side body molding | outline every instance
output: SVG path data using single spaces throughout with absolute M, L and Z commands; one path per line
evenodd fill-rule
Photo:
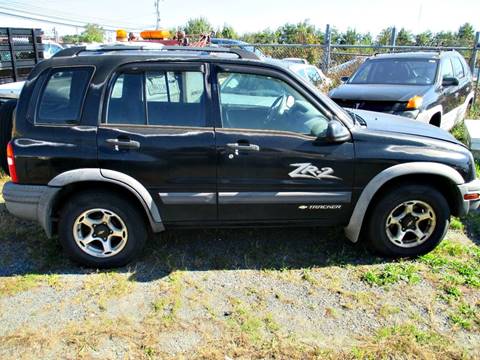
M 164 230 L 164 228 L 158 208 L 150 194 L 140 182 L 129 176 L 123 173 L 111 170 L 96 168 L 88 168 L 84 169 L 78 169 L 65 172 L 57 176 L 47 184 L 52 187 L 61 187 L 75 183 L 89 181 L 97 181 L 117 184 L 128 190 L 134 195 L 136 196 L 141 203 L 148 217 L 151 227 L 154 232 L 160 232 Z
M 439 175 L 448 179 L 458 186 L 465 182 L 460 173 L 451 167 L 443 164 L 431 162 L 412 162 L 392 166 L 382 171 L 373 178 L 364 189 L 361 194 L 354 209 L 348 225 L 345 228 L 345 234 L 348 239 L 355 243 L 357 242 L 360 234 L 366 212 L 373 197 L 382 186 L 389 181 L 400 176 L 407 175 L 422 174 Z

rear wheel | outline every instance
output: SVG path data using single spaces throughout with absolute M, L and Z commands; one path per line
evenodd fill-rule
M 0 107 L 0 166 L 8 175 L 8 168 L 6 156 L 6 148 L 8 143 L 11 139 L 12 135 L 13 113 L 16 106 L 17 100 L 9 100 Z
M 443 238 L 448 230 L 450 213 L 448 204 L 443 195 L 431 187 L 420 185 L 407 185 L 393 190 L 377 202 L 371 212 L 368 224 L 367 236 L 372 250 L 381 254 L 394 257 L 415 256 L 424 254 L 434 249 Z
M 123 266 L 132 261 L 141 251 L 145 243 L 148 234 L 143 216 L 138 210 L 127 201 L 117 196 L 110 194 L 100 194 L 91 192 L 79 195 L 71 199 L 62 211 L 59 224 L 59 231 L 60 241 L 67 254 L 75 261 L 88 267 L 101 268 L 109 268 Z

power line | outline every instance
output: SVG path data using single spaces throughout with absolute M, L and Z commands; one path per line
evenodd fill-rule
M 2 1 L 0 0 L 0 7 L 13 11 L 32 14 L 38 16 L 45 16 L 49 18 L 56 18 L 60 20 L 69 19 L 68 21 L 72 21 L 86 23 L 96 23 L 111 24 L 111 19 L 103 18 L 99 17 L 87 16 L 78 17 L 77 14 L 59 11 L 55 9 L 40 7 L 33 5 L 27 4 L 17 1 L 13 0 L 9 0 L 7 4 L 1 4 Z M 129 21 L 121 20 L 120 23 L 128 26 L 125 27 L 135 27 L 138 25 Z
M 92 21 L 87 21 L 68 19 L 60 19 L 57 17 L 50 16 L 46 16 L 41 14 L 29 13 L 22 11 L 15 11 L 18 13 L 12 13 L 11 10 L 4 8 L 0 6 L 0 14 L 6 15 L 8 16 L 26 19 L 39 21 L 49 23 L 73 27 L 83 27 Z M 117 29 L 122 27 L 129 28 L 133 30 L 134 30 L 138 30 L 142 28 L 136 26 L 132 29 L 132 26 L 122 26 L 123 24 L 112 25 L 99 23 L 101 24 L 97 24 L 102 27 L 106 30 L 113 31 Z

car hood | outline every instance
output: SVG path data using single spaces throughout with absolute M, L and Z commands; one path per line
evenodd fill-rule
M 362 110 L 349 110 L 358 115 L 364 120 L 368 129 L 373 131 L 390 132 L 411 135 L 426 137 L 433 139 L 442 140 L 461 145 L 463 146 L 463 144 L 457 140 L 448 132 L 432 125 L 415 120 L 411 120 L 407 118 L 388 114 Z
M 336 99 L 345 100 L 376 101 L 391 101 L 406 102 L 415 95 L 424 95 L 429 90 L 430 86 L 408 85 L 394 85 L 372 84 L 343 84 L 331 91 L 329 96 Z
M 21 81 L 22 82 L 17 82 L 4 84 L 0 85 L 0 98 L 18 99 L 25 82 Z

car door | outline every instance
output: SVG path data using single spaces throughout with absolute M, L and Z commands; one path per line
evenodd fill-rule
M 452 63 L 454 72 L 454 76 L 458 79 L 459 83 L 456 94 L 456 103 L 458 110 L 458 116 L 462 115 L 462 110 L 465 110 L 461 107 L 466 103 L 467 98 L 471 91 L 472 86 L 470 78 L 467 75 L 469 71 L 465 69 L 461 59 L 460 58 L 460 54 L 456 56 L 452 56 Z
M 354 149 L 351 142 L 332 144 L 323 140 L 329 119 L 324 109 L 305 91 L 299 83 L 272 70 L 230 66 L 217 67 L 216 93 L 218 101 L 219 115 L 216 131 L 218 158 L 218 208 L 220 220 L 234 222 L 275 222 L 302 221 L 325 222 L 331 224 L 344 222 L 349 211 L 352 190 Z
M 440 98 L 439 100 L 442 106 L 443 116 L 451 112 L 456 106 L 456 101 L 455 94 L 457 90 L 457 86 L 443 86 L 442 83 L 443 79 L 450 78 L 454 77 L 454 73 L 452 64 L 451 59 L 447 57 L 442 59 L 440 66 Z
M 103 121 L 98 130 L 98 155 L 101 168 L 117 171 L 129 175 L 138 181 L 147 189 L 158 206 L 164 223 L 211 221 L 216 220 L 216 155 L 214 130 L 209 114 L 210 93 L 205 78 L 205 65 L 196 63 L 183 63 L 179 64 L 133 65 L 122 68 L 113 76 L 108 94 Z

